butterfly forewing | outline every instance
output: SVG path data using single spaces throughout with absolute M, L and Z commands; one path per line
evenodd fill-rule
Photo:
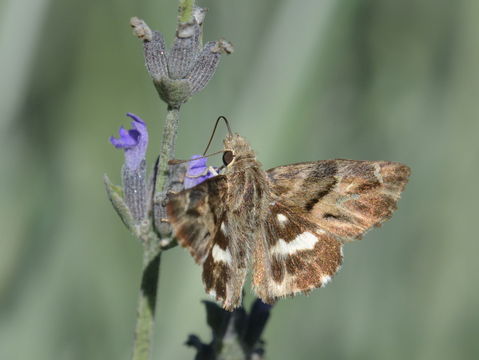
M 230 281 L 232 256 L 229 247 L 229 239 L 226 238 L 225 233 L 224 216 L 223 216 L 217 226 L 211 247 L 204 263 L 203 264 L 203 272 L 202 277 L 206 292 L 212 295 L 219 301 L 223 301 L 226 299 L 227 285 Z
M 346 160 L 341 159 L 295 164 L 277 167 L 267 171 L 271 189 L 277 198 L 286 205 L 294 206 L 309 219 L 325 230 L 340 237 L 344 242 L 360 238 L 362 234 L 372 227 L 380 224 L 390 218 L 402 191 L 407 182 L 410 171 L 408 167 L 400 163 Z
M 230 311 L 241 305 L 242 289 L 246 277 L 247 267 L 245 254 L 238 252 L 238 246 L 233 245 L 231 237 L 229 235 L 229 228 L 227 219 L 225 215 L 218 224 L 219 228 L 213 240 L 213 245 L 203 265 L 203 272 L 202 277 L 206 292 L 212 296 L 222 304 L 223 308 Z
M 168 218 L 172 226 L 178 242 L 184 247 L 188 249 L 197 263 L 202 264 L 205 260 L 213 246 L 213 240 L 220 227 L 218 219 L 223 218 L 227 183 L 225 176 L 216 176 L 190 189 L 181 192 L 170 197 L 167 207 Z
M 222 304 L 225 309 L 231 310 L 240 305 L 241 301 L 241 292 L 246 275 L 247 267 L 246 255 L 243 247 L 246 243 L 232 244 L 230 235 L 226 209 L 227 185 L 226 176 L 218 175 L 192 188 L 171 196 L 167 206 L 168 216 L 178 241 L 182 246 L 187 248 L 197 263 L 203 266 L 203 272 L 202 277 L 206 292 L 211 295 Z

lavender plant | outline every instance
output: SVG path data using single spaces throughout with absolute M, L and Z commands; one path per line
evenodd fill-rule
M 159 155 L 151 175 L 147 176 L 146 154 L 148 143 L 148 133 L 146 123 L 139 117 L 130 113 L 126 114 L 133 120 L 130 129 L 120 128 L 118 137 L 109 138 L 112 145 L 124 151 L 125 160 L 121 172 L 122 186 L 113 185 L 106 174 L 104 180 L 108 196 L 114 208 L 125 225 L 140 242 L 144 249 L 142 278 L 138 303 L 136 328 L 132 360 L 145 360 L 151 358 L 152 340 L 160 266 L 160 257 L 162 252 L 176 245 L 166 215 L 165 207 L 168 193 L 192 187 L 217 174 L 216 169 L 207 166 L 206 159 L 196 155 L 190 162 L 168 166 L 168 161 L 174 157 L 176 139 L 178 131 L 180 107 L 205 87 L 214 74 L 222 54 L 230 54 L 233 50 L 232 44 L 224 40 L 212 41 L 202 45 L 202 26 L 206 13 L 205 9 L 195 6 L 194 0 L 180 0 L 178 22 L 174 43 L 168 52 L 161 33 L 151 30 L 143 20 L 133 17 L 130 21 L 134 34 L 142 41 L 146 66 L 160 98 L 168 105 Z M 271 307 L 258 301 L 253 306 L 249 317 L 242 307 L 230 314 L 211 302 L 205 302 L 207 311 L 207 321 L 213 332 L 213 341 L 208 344 L 202 344 L 198 337 L 191 335 L 186 344 L 197 348 L 196 359 L 259 359 L 262 353 L 260 337 Z

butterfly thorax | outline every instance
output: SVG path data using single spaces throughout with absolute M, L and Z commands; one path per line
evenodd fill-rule
M 226 203 L 229 209 L 229 214 L 235 217 L 234 224 L 237 224 L 237 230 L 250 235 L 256 231 L 260 223 L 264 220 L 265 212 L 270 197 L 267 185 L 267 175 L 261 168 L 261 163 L 256 160 L 256 155 L 244 138 L 236 134 L 226 138 L 224 142 L 225 150 L 233 151 L 234 159 L 225 169 L 224 174 L 227 178 L 228 188 Z M 233 219 L 229 219 L 231 225 Z

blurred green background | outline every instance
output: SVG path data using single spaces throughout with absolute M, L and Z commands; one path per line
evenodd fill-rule
M 250 140 L 265 168 L 301 161 L 337 158 L 402 161 L 412 167 L 412 177 L 393 219 L 361 241 L 346 246 L 344 267 L 329 286 L 306 296 L 283 300 L 276 305 L 264 336 L 269 359 L 478 359 L 479 241 L 474 223 L 478 221 L 479 135 L 479 1 L 469 0 L 262 0 L 202 0 L 199 5 L 209 8 L 205 29 L 205 41 L 223 37 L 233 42 L 236 53 L 224 58 L 209 86 L 183 107 L 176 157 L 180 159 L 203 150 L 217 115 L 227 115 L 234 129 Z M 141 248 L 125 229 L 107 201 L 101 179 L 105 172 L 118 184 L 123 155 L 110 145 L 107 138 L 129 122 L 124 113 L 135 112 L 148 122 L 151 137 L 149 158 L 152 162 L 158 150 L 165 110 L 144 68 L 141 45 L 132 34 L 127 21 L 134 15 L 144 18 L 152 28 L 162 31 L 171 44 L 175 29 L 177 0 L 105 1 L 79 0 L 4 0 L 0 4 L 0 170 L 0 359 L 126 359 L 130 357 L 141 266 Z M 193 359 L 193 351 L 182 344 L 194 332 L 207 341 L 210 337 L 200 300 L 205 298 L 198 268 L 184 249 L 176 248 L 163 255 L 154 359 Z M 220 138 L 211 149 L 220 149 Z

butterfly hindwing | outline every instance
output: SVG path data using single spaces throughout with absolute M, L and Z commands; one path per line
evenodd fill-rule
M 342 244 L 333 234 L 329 233 L 307 219 L 299 215 L 294 208 L 287 207 L 278 202 L 270 204 L 270 213 L 263 232 L 263 238 L 257 240 L 257 247 L 254 254 L 253 284 L 257 294 L 265 301 L 272 302 L 276 298 L 309 291 L 315 288 L 325 286 L 339 269 L 342 261 Z
M 410 171 L 408 167 L 400 163 L 381 161 L 360 161 L 339 159 L 295 164 L 277 167 L 267 171 L 271 192 L 286 206 L 293 206 L 306 217 L 326 231 L 339 236 L 344 241 L 349 241 L 360 238 L 362 234 L 372 227 L 380 224 L 390 218 L 402 191 L 407 182 Z

